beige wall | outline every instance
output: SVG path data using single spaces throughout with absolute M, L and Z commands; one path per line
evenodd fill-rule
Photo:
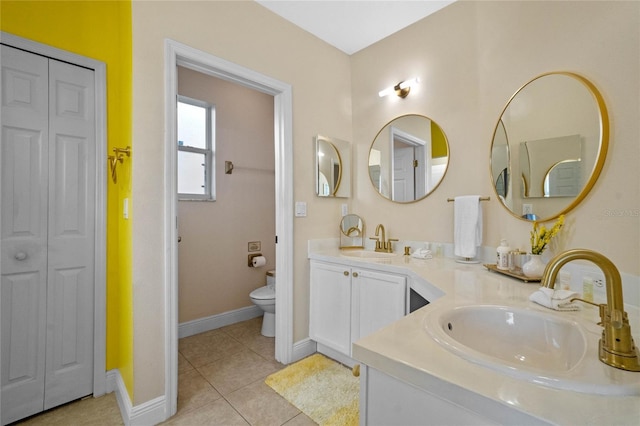
M 569 225 L 562 246 L 591 248 L 606 255 L 625 273 L 640 275 L 640 175 L 638 169 L 640 157 L 639 128 L 640 2 L 473 2 L 461 1 L 449 6 L 433 15 L 352 56 L 354 158 L 356 166 L 354 208 L 370 226 L 382 222 L 392 238 L 451 242 L 453 208 L 446 198 L 466 194 L 491 195 L 492 201 L 483 204 L 485 221 L 484 245 L 498 246 L 501 238 L 508 238 L 512 247 L 527 248 L 530 225 L 513 217 L 499 203 L 491 185 L 489 160 L 492 135 L 500 113 L 513 93 L 531 78 L 548 71 L 561 70 L 573 71 L 590 79 L 602 93 L 609 110 L 611 126 L 611 145 L 602 175 L 590 194 L 567 218 Z M 451 150 L 449 169 L 441 185 L 425 200 L 410 205 L 395 205 L 380 198 L 369 183 L 366 165 L 368 149 L 378 130 L 393 117 L 409 113 L 428 115 L 441 126 L 448 138 Z M 403 100 L 397 98 L 377 98 L 378 91 L 413 75 L 423 78 L 418 90 Z
M 134 405 L 164 394 L 164 339 L 164 254 L 163 250 L 164 228 L 163 216 L 164 206 L 164 39 L 169 38 L 292 85 L 293 111 L 294 199 L 308 202 L 308 216 L 294 220 L 294 316 L 294 340 L 300 340 L 308 335 L 308 268 L 306 244 L 308 239 L 337 237 L 342 199 L 320 199 L 315 196 L 313 166 L 313 136 L 320 134 L 351 141 L 351 83 L 349 57 L 343 53 L 289 23 L 252 1 L 219 2 L 215 1 L 133 1 L 132 5 L 133 41 L 133 143 L 136 154 L 133 163 L 133 255 L 134 315 Z
M 188 69 L 178 67 L 178 94 L 205 101 L 215 106 L 215 176 L 216 202 L 182 201 L 178 202 L 178 231 L 181 238 L 178 257 L 179 307 L 179 323 L 202 318 L 252 305 L 248 293 L 265 284 L 265 271 L 275 268 L 275 223 L 274 100 L 272 96 Z M 249 241 L 261 241 L 261 253 L 267 258 L 267 265 L 260 268 L 248 267 L 248 245 Z M 233 161 L 235 167 L 232 174 L 225 174 L 225 160 Z
M 294 221 L 294 341 L 308 335 L 308 266 L 305 247 L 309 238 L 337 237 L 342 199 L 316 199 L 314 192 L 312 139 L 316 133 L 353 141 L 355 174 L 350 210 L 363 216 L 369 228 L 383 222 L 392 238 L 452 242 L 452 207 L 445 198 L 474 193 L 493 197 L 485 206 L 485 245 L 497 246 L 501 237 L 507 237 L 513 245 L 526 246 L 530 225 L 515 219 L 496 202 L 489 176 L 490 139 L 500 112 L 514 91 L 535 75 L 558 69 L 575 71 L 591 79 L 601 91 L 609 108 L 612 126 L 610 152 L 601 177 L 593 191 L 569 217 L 568 246 L 593 248 L 610 257 L 624 272 L 639 275 L 640 233 L 639 122 L 639 2 L 458 2 L 350 58 L 252 2 L 155 2 L 137 1 L 132 3 L 133 21 L 134 116 L 133 209 L 135 405 L 164 393 L 163 326 L 163 182 L 164 171 L 163 40 L 168 37 L 293 85 L 294 199 L 308 202 L 308 216 Z M 395 116 L 413 112 L 430 116 L 443 128 L 451 147 L 451 164 L 442 184 L 427 199 L 408 205 L 395 205 L 374 193 L 367 174 L 368 147 L 381 126 Z M 378 98 L 377 91 L 417 74 L 423 84 L 406 99 Z

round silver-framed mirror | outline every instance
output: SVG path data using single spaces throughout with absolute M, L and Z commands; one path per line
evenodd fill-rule
M 369 153 L 368 167 L 370 180 L 373 186 L 380 195 L 389 200 L 400 203 L 411 203 L 425 198 L 436 189 L 444 177 L 448 168 L 450 151 L 448 141 L 444 132 L 438 124 L 427 116 L 415 114 L 407 114 L 395 118 L 385 125 L 377 134 L 372 143 Z
M 492 138 L 490 161 L 492 185 L 503 206 L 518 219 L 533 221 L 549 221 L 569 212 L 583 200 L 595 184 L 603 167 L 609 143 L 609 125 L 607 109 L 602 96 L 594 85 L 587 79 L 575 73 L 562 71 L 545 73 L 534 78 L 517 90 L 507 103 L 498 120 Z

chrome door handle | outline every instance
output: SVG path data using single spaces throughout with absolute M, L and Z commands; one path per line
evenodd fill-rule
M 28 256 L 27 255 L 25 252 L 19 252 L 15 254 L 14 257 L 16 260 L 21 261 L 25 260 Z

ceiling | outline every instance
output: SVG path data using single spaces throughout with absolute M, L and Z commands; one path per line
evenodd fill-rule
M 450 4 L 456 0 L 270 0 L 254 0 L 258 3 L 317 37 L 350 55 L 416 22 Z

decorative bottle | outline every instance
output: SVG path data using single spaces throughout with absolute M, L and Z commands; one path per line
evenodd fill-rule
M 497 260 L 496 265 L 498 269 L 503 270 L 509 270 L 510 265 L 509 264 L 509 253 L 511 250 L 508 244 L 506 239 L 502 239 L 499 247 L 497 247 Z

